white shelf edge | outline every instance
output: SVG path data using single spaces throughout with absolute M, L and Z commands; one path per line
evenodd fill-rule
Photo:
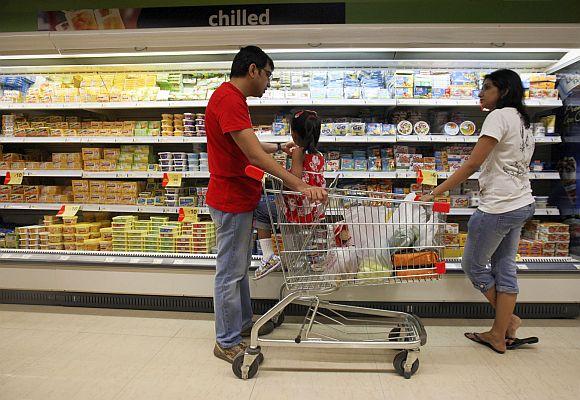
M 207 137 L 159 137 L 139 136 L 127 137 L 119 136 L 87 137 L 72 136 L 66 137 L 16 137 L 0 136 L 0 143 L 107 143 L 124 144 L 128 143 L 147 144 L 158 144 L 207 143 Z M 320 143 L 394 143 L 398 142 L 403 143 L 474 143 L 478 141 L 478 136 L 449 136 L 434 134 L 420 137 L 416 135 L 402 136 L 389 135 L 381 136 L 368 135 L 356 136 L 320 136 Z M 257 135 L 259 141 L 274 143 L 282 143 L 291 140 L 291 136 L 287 135 L 283 136 L 269 135 Z M 561 136 L 549 136 L 547 137 L 537 137 L 535 142 L 551 144 L 562 143 Z
M 25 170 L 24 175 L 30 177 L 76 177 L 90 179 L 144 179 L 148 178 L 159 179 L 163 177 L 164 172 L 158 171 L 153 172 L 143 171 L 115 171 L 109 172 L 73 170 Z M 327 171 L 323 173 L 326 178 L 334 178 L 340 175 L 340 178 L 347 179 L 416 179 L 417 173 L 413 171 L 399 171 L 379 171 L 375 172 L 369 171 Z M 559 180 L 560 176 L 558 172 L 530 172 L 530 179 L 535 180 Z M 188 171 L 182 173 L 183 178 L 193 178 L 206 179 L 210 177 L 210 173 L 203 171 Z M 452 174 L 452 172 L 439 172 L 439 179 L 448 179 Z M 467 179 L 478 179 L 481 173 L 477 172 Z M 0 176 L 5 176 L 8 170 L 0 170 Z
M 359 99 L 276 99 L 248 99 L 248 105 L 253 107 L 266 106 L 389 106 L 454 107 L 479 107 L 479 100 L 475 99 L 399 99 L 369 100 Z M 194 101 L 157 101 L 135 102 L 108 102 L 66 103 L 0 103 L 0 110 L 50 110 L 73 109 L 94 109 L 98 110 L 113 109 L 130 109 L 157 108 L 162 109 L 207 107 L 208 100 L 196 100 Z M 531 99 L 524 102 L 529 107 L 562 107 L 562 100 L 549 100 Z

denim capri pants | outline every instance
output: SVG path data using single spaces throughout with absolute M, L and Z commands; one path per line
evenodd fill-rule
M 522 227 L 534 215 L 535 203 L 531 204 L 509 212 L 497 214 L 492 214 L 477 210 L 471 217 L 468 223 L 468 235 L 462 259 L 462 267 L 476 289 L 484 293 L 494 287 L 498 292 L 518 294 L 519 290 L 517 279 L 517 267 L 515 259 L 517 253 Z

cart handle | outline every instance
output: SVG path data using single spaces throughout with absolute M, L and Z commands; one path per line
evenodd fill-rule
M 245 174 L 249 177 L 256 180 L 261 182 L 263 180 L 265 173 L 263 170 L 253 165 L 247 165 L 245 168 Z
M 450 203 L 444 202 L 433 202 L 432 205 L 432 210 L 435 212 L 443 213 L 444 214 L 448 214 L 450 211 Z M 415 195 L 414 201 L 419 201 L 421 197 L 421 196 L 417 195 L 416 197 Z

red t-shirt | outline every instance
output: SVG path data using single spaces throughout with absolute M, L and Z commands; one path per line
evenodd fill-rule
M 245 167 L 251 163 L 232 138 L 231 132 L 253 128 L 246 100 L 242 92 L 230 83 L 226 81 L 212 94 L 205 112 L 205 120 L 210 176 L 209 186 L 206 198 L 207 204 L 216 209 L 225 212 L 239 213 L 253 211 L 260 200 L 262 187 L 261 183 L 245 175 Z

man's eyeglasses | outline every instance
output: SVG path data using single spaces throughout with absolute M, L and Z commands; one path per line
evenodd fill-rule
M 274 72 L 264 69 L 260 69 L 260 70 L 265 72 L 268 79 L 269 80 L 271 80 L 272 74 Z

